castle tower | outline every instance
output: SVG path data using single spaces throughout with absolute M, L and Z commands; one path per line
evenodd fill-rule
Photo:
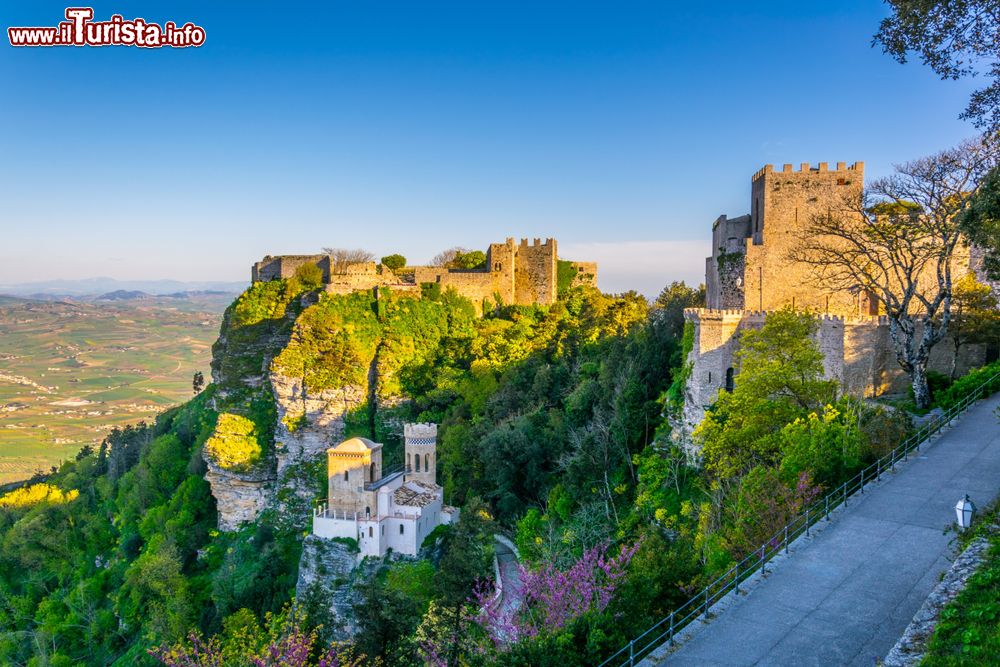
M 800 248 L 805 231 L 815 217 L 832 214 L 848 215 L 846 205 L 861 193 L 864 183 L 864 162 L 857 162 L 851 165 L 841 162 L 831 169 L 828 163 L 822 162 L 815 166 L 803 162 L 797 170 L 785 163 L 780 170 L 769 164 L 753 174 L 751 185 L 751 213 L 734 219 L 721 216 L 713 226 L 713 254 L 706 262 L 706 305 L 710 308 L 761 311 L 777 310 L 788 304 L 822 313 L 849 315 L 876 315 L 869 298 L 857 291 L 834 292 L 820 287 L 816 282 L 813 268 L 790 258 L 793 251 Z
M 361 437 L 353 437 L 327 450 L 329 507 L 336 511 L 355 512 L 375 511 L 373 500 L 365 487 L 381 479 L 382 475 L 382 445 Z
M 408 471 L 407 478 L 430 484 L 436 484 L 436 447 L 437 425 L 432 423 L 409 423 L 404 425 L 405 460 Z

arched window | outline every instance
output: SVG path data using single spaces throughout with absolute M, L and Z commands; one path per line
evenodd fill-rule
M 369 481 L 374 482 L 375 480 L 376 482 L 375 477 L 376 470 L 374 462 L 370 465 L 369 472 Z
M 418 454 L 414 456 L 414 459 L 415 464 L 414 471 L 416 472 L 420 472 L 420 459 L 419 454 Z
M 349 481 L 349 476 L 348 478 L 349 472 L 350 471 L 346 470 L 344 472 L 344 481 Z
M 384 524 L 380 526 L 380 534 L 384 536 L 385 533 L 384 528 L 385 528 Z
M 366 511 L 365 509 L 366 517 L 366 518 L 370 518 L 371 515 L 370 506 L 366 506 Z
M 427 453 L 426 455 L 425 453 L 424 464 L 424 468 L 425 472 L 429 472 L 429 453 Z
M 404 524 L 401 523 L 399 527 L 399 531 L 401 535 L 404 534 Z
M 408 469 L 412 469 L 412 465 L 411 454 L 407 452 L 407 459 L 406 466 Z
M 369 525 L 368 532 L 370 538 L 373 537 L 373 528 L 370 526 Z
M 731 366 L 726 370 L 725 390 L 731 393 L 734 388 L 734 370 Z

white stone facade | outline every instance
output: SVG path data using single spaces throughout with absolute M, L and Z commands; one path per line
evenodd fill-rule
M 328 450 L 329 474 L 329 499 L 322 502 L 313 513 L 313 533 L 322 538 L 348 538 L 357 540 L 361 557 L 370 556 L 381 557 L 390 550 L 396 554 L 416 555 L 426 537 L 439 525 L 452 523 L 457 516 L 457 509 L 443 504 L 443 489 L 435 483 L 436 424 L 406 424 L 403 429 L 406 440 L 406 456 L 412 464 L 402 469 L 385 473 L 381 469 L 381 444 L 361 438 L 352 438 Z M 419 455 L 421 466 L 416 473 L 414 462 Z

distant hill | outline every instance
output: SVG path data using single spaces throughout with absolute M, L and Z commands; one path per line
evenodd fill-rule
M 202 293 L 234 295 L 244 290 L 249 283 L 242 281 L 182 281 L 169 279 L 157 280 L 120 280 L 107 277 L 96 277 L 78 280 L 60 279 L 19 283 L 0 283 L 0 294 L 43 300 L 55 298 L 94 298 L 121 291 L 128 292 L 142 292 L 150 296 L 203 295 Z
M 135 290 L 116 290 L 99 296 L 94 300 L 99 301 L 139 300 L 152 298 L 152 296 L 146 292 Z

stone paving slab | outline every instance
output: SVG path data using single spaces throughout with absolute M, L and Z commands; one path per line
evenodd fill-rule
M 967 492 L 980 507 L 989 504 L 1000 492 L 1000 425 L 994 412 L 1000 404 L 1000 394 L 980 402 L 915 456 L 836 511 L 831 522 L 820 522 L 810 537 L 801 537 L 792 544 L 789 555 L 775 558 L 766 575 L 747 582 L 747 592 L 729 595 L 713 611 L 713 618 L 693 622 L 681 634 L 678 647 L 661 647 L 643 661 L 641 665 L 714 666 L 770 665 L 787 666 L 873 665 L 888 653 L 954 558 L 954 504 Z

